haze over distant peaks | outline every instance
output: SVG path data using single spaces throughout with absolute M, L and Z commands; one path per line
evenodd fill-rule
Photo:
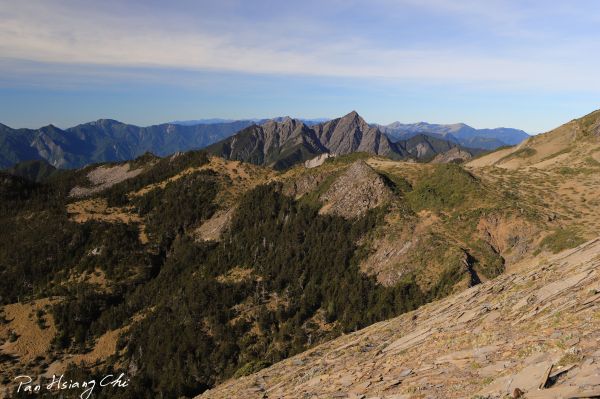
M 515 145 L 530 137 L 527 133 L 522 130 L 510 128 L 476 129 L 464 123 L 448 124 L 432 124 L 425 122 L 421 122 L 409 124 L 404 124 L 400 122 L 394 122 L 387 125 L 376 125 L 393 140 L 405 139 L 420 133 L 439 136 L 445 139 L 453 141 L 467 147 L 488 149 L 492 150 L 502 146 Z

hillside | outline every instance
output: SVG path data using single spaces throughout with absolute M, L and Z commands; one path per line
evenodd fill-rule
M 391 215 L 372 234 L 371 253 L 360 266 L 365 273 L 375 275 L 382 285 L 395 284 L 411 267 L 414 254 L 427 253 L 427 269 L 419 269 L 417 281 L 425 287 L 435 273 L 445 281 L 457 272 L 446 276 L 434 262 L 437 252 L 424 231 L 435 232 L 446 238 L 441 244 L 440 266 L 452 264 L 453 255 L 460 262 L 460 250 L 469 247 L 463 262 L 471 272 L 465 291 L 395 319 L 374 325 L 324 344 L 248 377 L 229 381 L 201 396 L 209 398 L 230 397 L 298 397 L 298 392 L 308 397 L 462 398 L 467 397 L 498 398 L 517 395 L 517 388 L 529 398 L 597 397 L 598 392 L 597 368 L 596 321 L 599 310 L 597 269 L 600 246 L 595 238 L 600 227 L 600 199 L 595 189 L 600 183 L 593 158 L 597 144 L 597 112 L 531 139 L 516 148 L 497 151 L 515 153 L 524 147 L 548 152 L 553 156 L 540 162 L 534 159 L 517 164 L 510 159 L 499 162 L 495 152 L 466 164 L 465 175 L 447 165 L 418 165 L 373 158 L 367 161 L 373 168 L 397 183 L 404 181 L 412 188 L 404 197 L 417 210 L 421 207 L 416 224 L 407 223 L 407 219 Z M 484 269 L 469 259 L 484 259 L 472 252 L 478 241 L 489 245 L 502 260 L 503 274 Z M 514 204 L 514 213 L 504 206 L 495 212 L 493 203 Z M 421 180 L 429 168 L 437 168 L 430 181 Z M 455 215 L 445 213 L 450 202 Z M 493 197 L 486 197 L 486 187 Z M 427 198 L 431 192 L 437 200 Z
M 468 170 L 482 179 L 504 190 L 515 192 L 548 209 L 552 209 L 553 214 L 552 218 L 563 227 L 550 233 L 559 235 L 591 238 L 595 237 L 600 226 L 597 216 L 600 211 L 600 194 L 596 188 L 600 182 L 600 137 L 597 132 L 600 121 L 600 113 L 597 111 L 582 118 L 574 120 L 549 132 L 532 137 L 516 147 L 500 150 L 473 160 L 465 165 Z
M 600 149 L 600 111 L 596 111 L 590 114 L 567 123 L 549 132 L 532 137 L 515 147 L 500 150 L 480 158 L 470 163 L 471 166 L 477 167 L 494 166 L 510 170 L 526 168 L 548 170 L 563 167 L 572 167 L 584 171 L 591 166 L 594 166 L 599 159 L 598 153 Z
M 393 399 L 424 398 L 593 398 L 600 396 L 600 353 L 597 346 L 600 329 L 600 240 L 597 239 L 549 258 L 539 258 L 530 265 L 393 319 L 379 323 L 329 342 L 247 377 L 232 380 L 203 394 L 198 398 L 288 398 L 311 397 L 354 398 L 376 397 Z
M 132 397 L 154 397 L 157 391 L 170 396 L 193 396 L 233 376 L 246 375 L 336 337 L 414 309 L 423 304 L 488 280 L 539 248 L 539 241 L 531 239 L 532 233 L 546 228 L 548 214 L 493 188 L 456 165 L 404 162 L 358 153 L 328 159 L 318 167 L 295 166 L 283 172 L 193 152 L 161 158 L 149 154 L 127 163 L 94 165 L 81 169 L 61 172 L 39 184 L 20 177 L 4 175 L 0 187 L 2 202 L 0 219 L 8 232 L 0 242 L 0 262 L 6 266 L 0 273 L 0 286 L 5 324 L 0 334 L 0 349 L 7 358 L 0 366 L 6 385 L 23 366 L 46 376 L 56 372 L 90 376 L 114 370 L 132 370 Z M 118 397 L 122 392 L 106 390 L 99 397 Z M 164 375 L 165 366 L 174 371 Z M 45 337 L 35 345 L 36 336 Z

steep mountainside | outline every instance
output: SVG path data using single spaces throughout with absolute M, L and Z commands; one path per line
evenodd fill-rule
M 313 127 L 321 143 L 332 153 L 338 155 L 343 155 L 355 152 L 363 152 L 397 159 L 407 155 L 402 148 L 398 148 L 391 143 L 388 138 L 377 129 L 369 125 L 354 111 L 345 116 Z
M 24 368 L 43 376 L 65 372 L 68 378 L 90 378 L 112 370 L 128 372 L 133 381 L 128 391 L 103 389 L 97 397 L 151 398 L 160 393 L 169 397 L 194 396 L 230 377 L 245 375 L 344 334 L 411 310 L 430 301 L 490 279 L 541 247 L 536 233 L 549 224 L 547 211 L 507 192 L 499 192 L 458 165 L 437 165 L 395 161 L 362 153 L 331 158 L 315 168 L 293 167 L 283 172 L 193 152 L 161 158 L 149 154 L 127 163 L 93 165 L 79 170 L 63 171 L 39 184 L 20 177 L 4 175 L 0 181 L 0 221 L 7 232 L 0 241 L 0 290 L 3 307 L 0 316 L 1 384 L 10 387 L 12 378 Z M 303 135 L 304 125 L 289 121 L 285 135 L 268 135 L 273 140 Z
M 600 336 L 600 240 L 596 239 L 581 246 L 493 280 L 394 319 L 379 323 L 329 342 L 249 376 L 233 380 L 203 394 L 198 398 L 295 398 L 304 397 L 408 399 L 413 398 L 538 398 L 548 399 L 571 398 L 595 398 L 600 396 L 600 352 L 597 347 Z
M 283 169 L 307 159 L 311 159 L 320 154 L 328 152 L 326 148 L 321 144 L 314 131 L 300 121 L 288 118 L 280 122 L 270 121 L 262 125 L 254 125 L 225 140 L 207 147 L 208 152 L 221 156 L 227 159 L 240 160 L 260 165 L 268 165 L 278 169 Z
M 465 169 L 454 165 L 412 164 L 376 158 L 367 159 L 367 164 L 394 183 L 395 190 L 401 187 L 403 201 L 391 202 L 395 211 L 364 238 L 371 251 L 360 263 L 361 270 L 385 286 L 393 286 L 410 274 L 422 290 L 430 289 L 436 281 L 453 281 L 454 291 L 473 286 L 462 293 L 389 321 L 377 324 L 322 345 L 250 376 L 231 380 L 206 393 L 201 397 L 271 397 L 492 398 L 516 397 L 537 398 L 574 398 L 599 396 L 597 333 L 600 308 L 598 263 L 600 248 L 597 237 L 600 226 L 600 162 L 596 162 L 600 113 L 596 112 L 567 124 L 549 133 L 535 137 L 508 152 L 517 156 L 506 158 L 502 150 L 470 162 Z M 290 191 L 297 196 L 316 187 L 318 192 L 325 192 L 335 179 L 334 160 L 327 160 L 321 167 L 301 173 Z M 407 204 L 415 213 L 407 215 L 402 211 Z M 519 156 L 522 148 L 530 148 L 526 157 Z M 460 272 L 464 273 L 459 281 L 453 280 Z
M 505 167 L 431 163 L 397 160 L 362 152 L 323 158 L 309 168 L 300 163 L 281 171 L 193 151 L 162 157 L 147 154 L 127 162 L 90 165 L 81 169 L 59 171 L 38 183 L 22 176 L 37 176 L 43 168 L 25 167 L 21 177 L 0 173 L 0 266 L 0 387 L 5 392 L 15 388 L 14 377 L 26 372 L 48 378 L 64 372 L 66 379 L 88 380 L 109 373 L 126 373 L 132 382 L 127 390 L 104 388 L 93 393 L 98 398 L 192 397 L 216 387 L 208 397 L 297 396 L 298 390 L 327 397 L 402 395 L 439 398 L 484 395 L 496 397 L 504 390 L 518 388 L 535 394 L 528 376 L 546 376 L 547 391 L 563 386 L 571 396 L 594 388 L 597 297 L 597 241 L 554 259 L 555 254 L 595 238 L 600 228 L 600 162 L 594 162 L 598 126 L 597 113 L 567 125 L 574 148 L 566 153 L 573 165 Z M 318 132 L 340 148 L 384 148 L 354 115 L 316 130 L 291 119 L 251 127 L 242 139 L 254 145 L 234 149 L 257 148 L 256 156 L 274 154 L 271 162 L 286 154 L 323 151 Z M 355 132 L 350 141 L 336 139 L 342 125 Z M 554 133 L 536 139 L 553 141 Z M 373 324 L 417 310 L 386 323 Z M 461 151 L 454 146 L 443 154 Z
M 465 147 L 476 148 L 480 148 L 491 150 L 504 146 L 511 145 L 516 145 L 529 138 L 528 134 L 521 130 L 509 128 L 481 129 L 476 129 L 463 123 L 446 125 L 434 124 L 423 122 L 411 124 L 403 124 L 399 122 L 395 122 L 388 125 L 377 125 L 377 127 L 395 141 L 400 140 L 404 140 L 418 134 L 423 134 L 432 135 L 458 143 Z
M 354 111 L 345 116 L 309 127 L 302 122 L 288 118 L 280 122 L 272 121 L 262 125 L 252 126 L 234 136 L 206 148 L 211 153 L 229 159 L 239 160 L 273 167 L 277 169 L 285 169 L 295 164 L 304 162 L 326 153 L 336 156 L 360 152 L 387 157 L 393 159 L 409 159 L 421 161 L 430 161 L 437 155 L 459 146 L 458 144 L 450 141 L 421 134 L 394 143 L 377 128 L 369 125 Z M 482 152 L 481 150 L 461 148 L 460 157 L 454 157 L 455 161 L 459 158 L 466 160 Z
M 63 130 L 51 125 L 38 129 L 12 129 L 0 123 L 0 168 L 6 168 L 23 161 L 44 160 L 58 168 L 76 168 L 88 164 L 98 162 L 132 160 L 148 151 L 162 156 L 180 151 L 185 151 L 204 147 L 231 135 L 253 123 L 249 121 L 241 121 L 185 126 L 173 124 L 165 124 L 146 127 L 140 127 L 106 119 L 103 119 Z
M 500 150 L 480 158 L 470 164 L 475 167 L 492 166 L 513 170 L 524 168 L 531 168 L 548 170 L 563 167 L 575 167 L 583 171 L 594 166 L 596 162 L 600 162 L 600 111 L 596 111 L 581 118 L 569 122 L 549 132 L 532 137 L 515 147 Z

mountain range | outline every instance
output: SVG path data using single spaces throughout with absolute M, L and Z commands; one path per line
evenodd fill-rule
M 123 373 L 131 380 L 127 390 L 105 387 L 93 393 L 98 399 L 167 398 L 313 398 L 501 398 L 506 396 L 536 398 L 597 397 L 600 356 L 597 343 L 600 338 L 599 245 L 600 216 L 600 111 L 508 148 L 504 148 L 458 164 L 447 160 L 463 149 L 458 145 L 436 155 L 430 163 L 416 162 L 408 139 L 401 147 L 354 113 L 312 127 L 291 118 L 252 125 L 213 148 L 232 148 L 258 165 L 200 151 L 180 152 L 161 157 L 149 153 L 128 161 L 87 165 L 76 169 L 56 169 L 38 160 L 0 173 L 0 330 L 0 396 L 9 396 L 25 369 L 44 384 L 64 372 L 64 380 L 85 381 Z M 295 160 L 284 155 L 292 151 L 331 159 L 274 170 L 273 165 Z
M 63 130 L 51 125 L 36 129 L 12 129 L 0 123 L 0 168 L 7 168 L 19 162 L 31 160 L 45 160 L 53 166 L 59 168 L 76 168 L 92 163 L 131 160 L 149 151 L 160 156 L 193 149 L 201 148 L 227 137 L 244 128 L 253 124 L 253 121 L 244 121 L 191 125 L 164 124 L 145 127 L 140 127 L 108 119 L 102 119 Z
M 255 159 L 255 163 L 277 163 L 281 168 L 325 152 L 342 154 L 352 151 L 364 151 L 397 159 L 412 158 L 420 161 L 433 159 L 436 155 L 458 145 L 465 148 L 458 152 L 462 158 L 467 153 L 474 155 L 480 151 L 470 149 L 491 149 L 509 144 L 515 144 L 527 136 L 524 132 L 513 129 L 501 129 L 477 130 L 461 124 L 459 128 L 450 128 L 457 125 L 430 125 L 426 124 L 402 125 L 397 123 L 388 125 L 369 125 L 354 112 L 344 117 L 331 120 L 314 119 L 295 120 L 292 131 L 283 132 L 290 128 L 290 117 L 281 117 L 270 119 L 232 121 L 219 119 L 175 122 L 143 127 L 132 125 L 109 119 L 102 119 L 65 129 L 50 125 L 37 129 L 16 129 L 0 124 L 0 168 L 8 168 L 20 162 L 34 160 L 45 160 L 55 168 L 77 168 L 92 163 L 122 161 L 133 159 L 147 152 L 162 156 L 178 152 L 201 148 L 220 142 L 212 151 L 222 150 L 225 156 L 230 152 L 221 141 L 239 132 L 239 136 L 227 142 L 237 144 L 229 156 Z M 241 149 L 240 143 L 249 142 L 250 148 Z M 301 131 L 293 131 L 301 125 Z M 263 142 L 266 147 L 259 150 Z M 272 134 L 275 140 L 269 140 Z
M 304 162 L 323 154 L 337 156 L 360 152 L 381 156 L 397 160 L 431 161 L 437 156 L 456 148 L 455 155 L 452 160 L 466 160 L 483 152 L 483 150 L 463 147 L 456 142 L 420 133 L 411 136 L 405 140 L 393 141 L 377 127 L 367 123 L 355 110 L 345 116 L 311 126 L 310 127 L 301 121 L 289 118 L 278 121 L 273 120 L 261 125 L 252 125 L 233 136 L 205 148 L 209 153 L 233 160 L 238 160 L 272 167 L 279 170 L 287 168 L 297 163 Z
M 399 122 L 395 122 L 387 125 L 376 125 L 380 130 L 386 134 L 393 140 L 401 140 L 406 139 L 418 134 L 424 134 L 436 136 L 459 144 L 466 147 L 477 148 L 492 150 L 504 146 L 510 146 L 518 144 L 529 137 L 527 133 L 518 129 L 509 128 L 477 129 L 463 123 L 451 124 L 432 124 L 424 122 L 409 124 L 404 124 Z

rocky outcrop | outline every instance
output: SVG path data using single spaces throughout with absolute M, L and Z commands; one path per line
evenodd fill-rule
M 286 183 L 283 188 L 283 193 L 288 196 L 296 198 L 299 198 L 308 193 L 317 189 L 319 185 L 323 183 L 326 178 L 326 174 L 322 173 L 312 174 L 305 174 L 298 178 L 292 180 Z
M 249 376 L 229 381 L 203 394 L 199 398 L 291 398 L 308 397 L 359 398 L 462 398 L 466 397 L 503 398 L 521 392 L 528 398 L 572 398 L 597 397 L 600 393 L 600 352 L 598 348 L 600 335 L 600 238 L 514 273 L 507 274 L 394 319 L 378 323 L 324 344 Z
M 391 191 L 382 177 L 363 161 L 361 160 L 355 162 L 341 175 L 333 182 L 328 190 L 319 197 L 324 204 L 320 212 L 324 214 L 333 214 L 348 218 L 352 218 L 362 216 L 370 209 L 380 206 L 386 202 L 391 198 Z
M 370 126 L 354 111 L 345 116 L 309 127 L 302 122 L 291 118 L 285 118 L 281 121 L 269 121 L 262 125 L 252 126 L 229 138 L 206 148 L 209 152 L 230 159 L 240 160 L 257 164 L 271 166 L 277 169 L 284 169 L 298 163 L 308 161 L 305 167 L 313 167 L 319 164 L 331 155 L 342 155 L 358 152 L 364 152 L 374 155 L 380 155 L 395 159 L 400 159 L 412 156 L 404 148 L 393 143 L 375 127 Z
M 437 155 L 436 155 L 431 162 L 434 163 L 461 163 L 469 161 L 473 158 L 472 154 L 465 150 L 459 147 L 455 147 L 445 152 Z
M 197 240 L 206 241 L 219 241 L 223 232 L 225 231 L 230 224 L 235 208 L 230 208 L 230 209 L 218 211 L 193 232 Z
M 304 166 L 309 169 L 317 167 L 321 165 L 328 159 L 334 156 L 328 153 L 324 153 L 304 162 Z

